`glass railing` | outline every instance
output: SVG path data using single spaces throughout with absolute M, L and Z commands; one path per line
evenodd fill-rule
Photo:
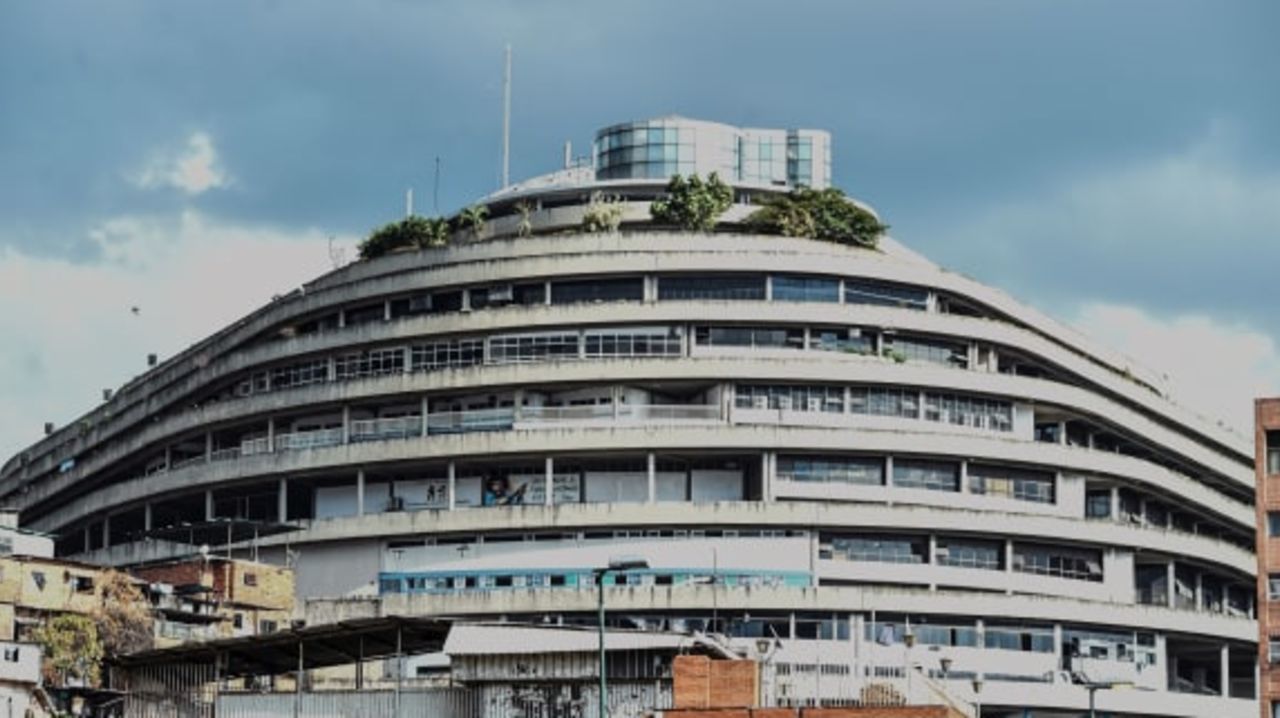
M 415 437 L 421 435 L 422 423 L 420 415 L 399 417 L 362 420 L 352 420 L 350 427 L 350 438 L 351 442 Z
M 343 430 L 339 428 L 324 429 L 300 432 L 281 434 L 275 436 L 275 449 L 280 451 L 295 450 L 301 450 L 338 445 L 343 443 Z

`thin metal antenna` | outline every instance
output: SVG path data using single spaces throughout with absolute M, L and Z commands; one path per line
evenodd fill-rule
M 507 44 L 505 50 L 504 88 L 502 152 L 502 166 L 501 189 L 509 186 L 510 125 L 511 93 L 511 78 L 512 56 L 511 45 Z
M 440 177 L 441 161 L 439 156 L 435 156 L 435 165 L 433 189 L 433 214 L 439 215 L 438 196 Z

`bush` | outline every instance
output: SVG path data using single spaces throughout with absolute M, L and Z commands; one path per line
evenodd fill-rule
M 448 243 L 449 233 L 448 222 L 441 218 L 429 218 L 413 215 L 402 220 L 386 224 L 373 231 L 358 247 L 361 259 L 367 260 L 382 256 L 394 250 L 411 247 L 420 249 L 430 247 L 444 246 Z
M 756 231 L 784 236 L 805 237 L 868 248 L 876 248 L 881 235 L 889 228 L 879 222 L 873 214 L 850 201 L 841 190 L 834 188 L 819 190 L 801 187 L 786 195 L 770 198 L 762 207 L 747 218 L 746 224 Z
M 708 232 L 714 229 L 718 219 L 733 203 L 733 190 L 719 179 L 718 175 L 712 172 L 705 182 L 695 174 L 686 179 L 678 174 L 673 176 L 666 187 L 666 196 L 652 203 L 650 209 L 651 215 L 655 221 L 664 224 L 674 225 L 686 230 Z
M 44 663 L 42 669 L 46 681 L 55 686 L 64 687 L 75 685 L 91 687 L 98 687 L 101 676 L 101 663 L 104 657 L 104 651 L 95 623 L 90 617 L 76 614 L 63 614 L 49 618 L 32 632 L 32 639 L 42 647 Z
M 615 232 L 621 224 L 623 210 L 620 200 L 616 197 L 604 195 L 598 191 L 591 195 L 590 203 L 583 217 L 583 227 L 585 231 L 590 233 L 603 232 Z

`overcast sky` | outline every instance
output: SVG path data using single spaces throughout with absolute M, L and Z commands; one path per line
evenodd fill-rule
M 495 188 L 499 171 L 502 47 L 514 46 L 512 174 L 515 179 L 555 168 L 567 139 L 584 152 L 598 126 L 670 113 L 754 126 L 817 127 L 833 133 L 835 181 L 879 210 L 896 238 L 945 265 L 997 286 L 1172 376 L 1185 404 L 1247 429 L 1252 395 L 1280 391 L 1279 316 L 1268 301 L 1280 260 L 1280 3 L 1211 1 L 929 2 L 455 2 L 43 2 L 0 4 L 0 455 L 39 438 L 42 421 L 67 422 L 144 368 L 147 352 L 167 356 L 331 265 L 331 252 L 402 212 L 404 188 L 414 186 L 420 209 L 430 210 L 435 157 L 442 163 L 439 210 L 446 213 Z

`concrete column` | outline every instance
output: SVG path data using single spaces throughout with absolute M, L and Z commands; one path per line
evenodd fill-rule
M 149 502 L 144 505 L 144 531 L 150 531 L 153 526 L 153 517 L 152 506 Z
M 470 298 L 470 289 L 464 289 L 461 293 L 461 304 L 460 311 L 465 312 L 471 311 Z
M 888 455 L 885 459 L 885 486 L 894 486 L 893 475 L 893 455 Z
M 545 490 L 544 505 L 549 506 L 553 505 L 553 488 L 554 466 L 554 461 L 552 457 L 545 458 Z
M 1119 487 L 1113 486 L 1110 490 L 1111 520 L 1116 521 L 1120 521 L 1120 510 Z
M 275 452 L 275 423 L 273 417 L 268 417 L 267 422 L 267 452 Z
M 278 485 L 278 519 L 279 523 L 283 523 L 287 522 L 288 516 L 288 479 L 280 478 Z
M 517 422 L 521 420 L 522 416 L 522 412 L 525 394 L 524 389 L 517 389 L 513 391 L 513 420 Z
M 205 490 L 205 521 L 212 521 L 215 515 L 214 498 L 212 490 Z
M 390 299 L 384 301 L 384 321 L 390 321 L 392 317 L 392 307 Z
M 1229 645 L 1224 643 L 1221 647 L 1220 652 L 1220 671 L 1221 694 L 1224 698 L 1229 696 L 1230 671 L 1229 668 L 1229 658 L 1230 654 Z
M 91 525 L 86 525 L 84 529 L 84 538 L 83 549 L 85 553 L 91 550 Z
M 110 546 L 110 523 L 111 519 L 110 515 L 105 515 L 103 519 L 102 528 L 102 544 L 104 548 Z
M 1176 562 L 1170 561 L 1167 565 L 1167 606 L 1172 609 L 1175 605 L 1175 592 L 1176 570 Z
M 1195 607 L 1197 611 L 1203 611 L 1204 607 L 1203 600 L 1203 572 L 1196 572 L 1195 585 Z
M 351 433 L 351 414 L 349 405 L 343 405 L 342 410 L 342 443 L 346 444 L 350 443 Z
M 838 298 L 837 300 L 839 304 L 845 304 L 845 280 L 841 278 L 838 282 Z
M 357 516 L 363 516 L 365 513 L 365 473 L 363 469 L 359 469 L 356 476 L 357 482 Z
M 647 502 L 652 504 L 656 502 L 656 454 L 653 452 L 648 452 L 647 457 Z
M 447 509 L 451 511 L 455 509 L 456 505 L 456 462 L 450 461 L 447 466 Z
M 959 492 L 962 494 L 969 494 L 971 490 L 968 479 L 968 460 L 961 460 L 959 468 Z
M 403 373 L 407 374 L 412 372 L 412 348 L 409 346 L 405 346 L 403 352 Z
M 549 281 L 544 283 L 544 305 L 552 305 L 552 293 L 551 284 Z
M 773 298 L 772 293 L 772 279 L 773 279 L 771 275 L 766 275 L 765 290 L 765 301 L 772 301 Z
M 172 468 L 172 448 L 166 445 L 164 452 L 164 458 L 165 470 L 168 471 Z
M 206 462 L 212 462 L 213 445 L 214 447 L 213 437 L 211 432 L 206 432 L 205 437 L 205 458 Z
M 1053 627 L 1053 639 L 1054 655 L 1060 658 L 1063 654 L 1063 632 L 1061 624 L 1055 623 Z
M 328 359 L 327 376 L 327 381 L 332 382 L 336 381 L 336 364 L 337 360 L 335 356 Z
M 337 317 L 338 323 L 338 327 L 342 328 L 346 326 L 345 310 L 339 310 Z
M 1058 443 L 1064 446 L 1067 442 L 1066 437 L 1066 422 L 1061 420 L 1058 424 Z
M 421 399 L 421 436 L 424 438 L 428 436 L 428 426 L 427 421 L 429 414 L 429 398 L 424 395 Z
M 1012 573 L 1013 569 L 1014 549 L 1012 540 L 1006 539 L 1004 548 L 1005 550 L 1005 573 Z M 1012 593 L 1011 590 L 1006 593 Z

